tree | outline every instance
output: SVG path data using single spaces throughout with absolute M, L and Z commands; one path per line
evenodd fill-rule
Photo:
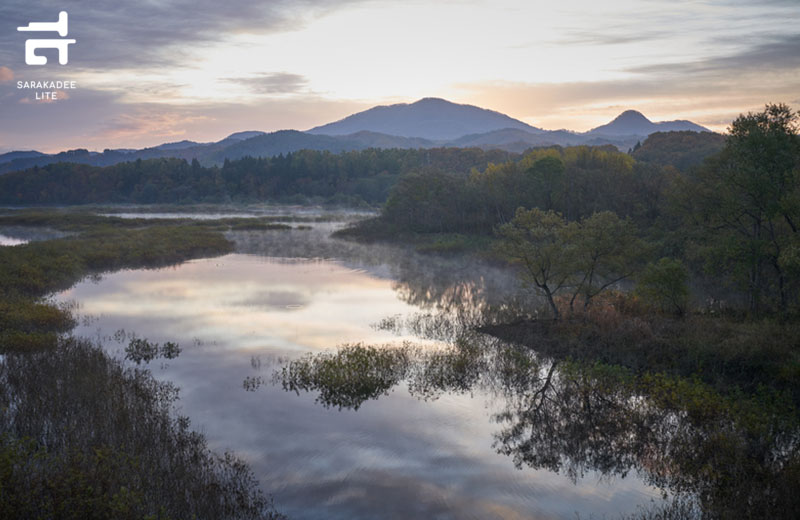
M 581 222 L 567 222 L 561 214 L 536 208 L 529 210 L 519 208 L 511 222 L 497 229 L 501 237 L 500 252 L 512 261 L 521 265 L 523 281 L 531 286 L 548 301 L 556 320 L 560 315 L 555 300 L 556 294 L 568 288 L 573 289 L 570 305 L 571 311 L 579 294 L 584 297 L 584 309 L 588 308 L 593 298 L 616 283 L 632 275 L 638 263 L 643 246 L 636 234 L 636 229 L 630 220 L 621 218 L 609 211 L 595 213 Z
M 558 157 L 547 156 L 536 161 L 527 171 L 533 182 L 534 187 L 536 191 L 536 197 L 539 202 L 538 206 L 546 211 L 556 209 L 556 205 L 560 202 L 564 194 L 565 186 L 565 167 L 563 161 Z
M 555 320 L 559 320 L 559 312 L 554 299 L 555 295 L 567 286 L 574 272 L 573 247 L 569 240 L 569 235 L 573 233 L 574 223 L 568 224 L 560 214 L 552 211 L 543 211 L 537 208 L 529 210 L 518 208 L 513 219 L 508 223 L 501 226 L 498 231 L 502 239 L 499 246 L 500 253 L 523 267 L 521 274 L 524 282 L 530 285 L 540 294 L 545 296 L 552 310 Z
M 760 312 L 765 302 L 777 304 L 783 313 L 787 310 L 790 296 L 796 290 L 798 281 L 787 264 L 795 257 L 788 251 L 797 241 L 800 218 L 800 189 L 798 185 L 798 168 L 800 164 L 800 141 L 798 137 L 798 115 L 785 105 L 766 105 L 765 111 L 739 116 L 731 125 L 723 152 L 699 171 L 696 179 L 687 186 L 686 196 L 694 199 L 695 214 L 690 216 L 705 228 L 700 241 L 707 261 L 717 272 L 730 273 L 748 293 L 750 310 L 754 315 Z
M 592 215 L 577 226 L 573 226 L 573 235 L 569 237 L 574 246 L 573 254 L 576 271 L 580 280 L 576 285 L 570 303 L 571 310 L 578 295 L 584 296 L 584 309 L 588 308 L 592 298 L 608 288 L 632 275 L 636 267 L 643 246 L 636 234 L 636 228 L 629 219 L 620 219 L 614 212 L 604 211 Z
M 658 262 L 648 264 L 639 278 L 636 289 L 636 293 L 652 304 L 667 312 L 673 312 L 680 316 L 684 315 L 688 306 L 689 289 L 687 283 L 689 274 L 687 269 L 680 260 L 669 258 L 661 258 Z

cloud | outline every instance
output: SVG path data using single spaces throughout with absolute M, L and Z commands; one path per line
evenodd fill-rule
M 226 78 L 224 81 L 244 86 L 253 92 L 259 94 L 292 94 L 307 91 L 308 80 L 302 75 L 280 72 L 278 73 L 265 73 L 250 77 L 230 78 Z
M 3 0 L 0 4 L 0 90 L 0 121 L 14 121 L 14 127 L 0 124 L 0 140 L 17 148 L 35 146 L 51 150 L 72 147 L 141 147 L 177 137 L 211 141 L 244 129 L 310 128 L 384 102 L 410 100 L 405 96 L 437 95 L 498 110 L 541 127 L 583 130 L 602 124 L 626 108 L 637 108 L 653 119 L 686 118 L 717 129 L 740 112 L 760 109 L 765 102 L 797 100 L 800 89 L 800 37 L 795 29 L 798 16 L 791 10 L 798 0 L 772 0 L 773 8 L 766 10 L 745 0 L 707 0 L 679 10 L 667 9 L 668 0 L 625 0 L 626 8 L 611 12 L 594 7 L 588 0 L 568 0 L 543 16 L 549 30 L 522 32 L 534 40 L 515 50 L 521 58 L 510 73 L 501 66 L 476 66 L 467 52 L 439 62 L 404 84 L 352 90 L 349 86 L 370 83 L 358 74 L 366 61 L 354 52 L 336 54 L 352 57 L 335 64 L 289 59 L 313 57 L 320 45 L 336 47 L 340 33 L 323 33 L 314 20 L 363 0 L 275 0 L 270 2 L 199 0 L 94 0 Z M 71 48 L 68 68 L 24 66 L 24 36 L 15 29 L 32 21 L 53 21 L 62 8 L 70 13 L 70 36 L 79 41 Z M 19 92 L 2 79 L 5 69 L 21 80 L 48 80 L 65 71 L 79 86 L 65 103 L 19 105 Z M 581 56 L 587 46 L 599 51 L 597 71 L 585 70 L 568 59 L 537 62 L 536 55 L 558 56 L 562 45 L 570 56 Z M 363 11 L 384 9 L 381 0 L 348 13 L 332 13 L 331 27 L 362 21 Z M 308 25 L 310 33 L 286 35 L 289 40 L 309 42 L 309 46 L 278 46 L 282 38 L 248 38 L 298 30 Z M 414 55 L 406 48 L 380 58 L 384 64 Z M 502 53 L 487 35 L 481 48 L 488 57 Z M 223 56 L 242 57 L 242 66 L 224 60 Z M 197 54 L 207 48 L 209 59 L 197 61 Z M 282 61 L 259 60 L 273 55 L 288 58 Z M 382 41 L 376 37 L 369 45 L 381 50 Z M 555 78 L 569 80 L 556 85 Z
M 0 89 L 0 141 L 6 149 L 35 149 L 45 152 L 55 152 L 76 148 L 99 150 L 107 148 L 140 148 L 157 145 L 167 141 L 186 139 L 205 142 L 219 140 L 234 132 L 245 130 L 272 131 L 289 128 L 308 128 L 342 118 L 352 113 L 369 108 L 370 103 L 332 100 L 309 94 L 292 95 L 291 100 L 262 98 L 254 105 L 248 99 L 238 102 L 215 102 L 186 104 L 174 103 L 124 103 L 125 92 L 98 90 L 80 86 L 70 93 L 70 99 L 53 103 L 30 102 L 21 104 L 17 101 L 20 96 L 16 89 Z M 1 124 L 13 120 L 13 125 Z
M 105 123 L 92 137 L 100 137 L 119 143 L 141 141 L 142 137 L 168 140 L 185 137 L 191 127 L 207 121 L 212 118 L 198 114 L 188 113 L 179 109 L 155 105 L 142 105 L 131 108 L 132 110 L 120 114 Z
M 749 110 L 760 110 L 766 102 L 790 102 L 800 90 L 800 73 L 785 77 L 778 74 L 771 80 L 762 74 L 739 74 L 732 70 L 730 74 L 684 74 L 671 77 L 667 74 L 644 74 L 617 80 L 556 83 L 489 82 L 457 85 L 463 93 L 459 100 L 499 111 L 524 120 L 532 125 L 548 129 L 565 128 L 576 130 L 586 130 L 607 122 L 627 108 L 640 110 L 653 120 L 688 119 L 717 131 L 723 131 L 736 116 Z
M 210 43 L 227 40 L 233 34 L 274 32 L 292 30 L 302 27 L 308 19 L 325 11 L 351 3 L 332 0 L 276 0 L 268 2 L 254 2 L 250 0 L 180 0 L 141 2 L 137 1 L 99 0 L 84 2 L 77 0 L 42 0 L 33 4 L 28 0 L 4 0 L 0 8 L 0 60 L 9 63 L 24 63 L 24 37 L 15 29 L 32 21 L 55 21 L 60 10 L 69 12 L 69 37 L 77 39 L 70 56 L 70 66 L 97 69 L 138 68 L 142 67 L 186 65 L 192 51 Z
M 681 63 L 657 64 L 628 68 L 629 72 L 644 74 L 698 74 L 721 73 L 740 74 L 744 72 L 756 72 L 767 71 L 774 72 L 786 70 L 791 71 L 796 71 L 800 69 L 800 35 L 794 34 L 772 37 L 736 53 Z
M 0 66 L 0 83 L 11 82 L 14 78 L 14 72 L 9 68 L 4 66 Z
M 660 39 L 670 35 L 668 31 L 658 31 L 650 29 L 646 30 L 639 28 L 631 30 L 623 26 L 618 26 L 614 27 L 604 27 L 604 31 L 574 30 L 567 30 L 563 32 L 567 35 L 553 42 L 555 45 L 586 45 L 595 46 L 616 45 L 641 42 Z
M 482 82 L 457 85 L 466 94 L 462 100 L 495 109 L 525 120 L 531 124 L 547 128 L 565 127 L 576 130 L 585 130 L 608 121 L 625 109 L 638 109 L 653 119 L 687 119 L 721 132 L 738 114 L 752 110 L 759 110 L 768 102 L 798 103 L 797 93 L 800 89 L 800 34 L 773 35 L 752 35 L 739 41 L 739 50 L 681 62 L 655 63 L 623 69 L 620 79 L 600 81 L 579 81 L 560 83 Z M 575 34 L 575 42 L 605 37 L 593 33 Z

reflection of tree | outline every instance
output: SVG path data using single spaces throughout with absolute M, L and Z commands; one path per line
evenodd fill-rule
M 396 349 L 382 349 L 370 346 L 356 345 L 348 345 L 335 352 L 324 352 L 319 354 L 306 356 L 283 366 L 280 372 L 276 372 L 275 378 L 286 391 L 292 391 L 296 393 L 314 391 L 319 393 L 317 401 L 327 407 L 347 408 L 357 410 L 365 401 L 375 399 L 385 394 L 402 380 L 407 372 L 410 348 Z
M 635 377 L 621 369 L 542 360 L 531 351 L 475 334 L 461 337 L 449 348 L 432 352 L 407 345 L 401 348 L 350 346 L 334 354 L 328 353 L 293 362 L 278 375 L 285 389 L 320 392 L 318 399 L 327 406 L 358 408 L 363 401 L 377 398 L 405 379 L 412 394 L 430 400 L 446 392 L 469 392 L 477 389 L 495 396 L 504 408 L 492 418 L 500 426 L 494 437 L 497 451 L 512 458 L 516 466 L 563 472 L 576 479 L 589 470 L 622 477 L 635 470 L 650 483 L 670 492 L 693 494 L 711 518 L 790 517 L 800 508 L 800 444 L 796 418 L 763 400 L 740 398 L 732 402 L 700 383 L 659 376 Z
M 519 388 L 506 410 L 496 416 L 498 423 L 506 426 L 495 435 L 498 452 L 511 456 L 518 467 L 528 466 L 566 472 L 575 479 L 588 470 L 624 476 L 632 469 L 639 469 L 642 465 L 638 460 L 649 450 L 643 432 L 650 434 L 658 421 L 648 413 L 638 414 L 647 408 L 646 400 L 628 396 L 623 387 L 575 377 L 565 369 L 555 372 L 555 362 L 543 382 L 525 389 Z
M 689 493 L 697 497 L 705 512 L 716 518 L 771 518 L 792 517 L 798 506 L 800 460 L 796 420 L 759 407 L 765 404 L 741 399 L 735 403 L 720 396 L 699 383 L 649 376 L 634 378 L 622 371 L 599 366 L 589 367 L 567 363 L 555 372 L 552 364 L 544 379 L 532 380 L 534 384 L 510 389 L 504 411 L 496 415 L 495 420 L 503 426 L 495 435 L 497 451 L 512 457 L 517 466 L 566 472 L 574 478 L 589 470 L 622 477 L 632 470 L 638 471 L 652 484 L 675 493 Z

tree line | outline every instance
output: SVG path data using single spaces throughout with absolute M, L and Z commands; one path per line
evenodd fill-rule
M 203 167 L 196 159 L 190 163 L 183 159 L 165 158 L 140 160 L 103 167 L 72 163 L 58 163 L 0 176 L 0 203 L 17 205 L 109 203 L 165 203 L 282 201 L 303 202 L 309 199 L 346 203 L 382 203 L 400 176 L 411 171 L 426 172 L 437 171 L 468 172 L 473 168 L 484 168 L 490 163 L 509 159 L 515 156 L 503 151 L 486 151 L 479 149 L 438 148 L 434 149 L 373 149 L 335 154 L 325 151 L 302 151 L 265 158 L 246 157 L 238 160 L 226 160 L 222 166 Z

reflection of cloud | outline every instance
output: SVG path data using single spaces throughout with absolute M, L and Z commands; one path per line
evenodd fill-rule
M 184 353 L 169 376 L 181 389 L 183 410 L 191 416 L 195 425 L 201 425 L 215 446 L 233 449 L 248 459 L 265 490 L 274 495 L 278 509 L 292 517 L 340 519 L 371 518 L 401 519 L 416 518 L 544 519 L 574 518 L 576 512 L 609 516 L 628 511 L 657 494 L 635 478 L 618 479 L 610 486 L 598 481 L 599 475 L 590 472 L 575 484 L 566 476 L 543 470 L 516 470 L 511 461 L 491 448 L 491 436 L 496 427 L 487 416 L 488 401 L 480 390 L 471 395 L 447 395 L 436 401 L 419 401 L 400 389 L 363 407 L 358 412 L 327 410 L 315 403 L 312 394 L 284 392 L 279 386 L 265 386 L 251 394 L 230 383 L 250 374 L 250 353 L 218 352 L 192 358 Z
M 9 68 L 4 66 L 0 66 L 0 83 L 10 82 L 14 79 L 14 75 L 13 71 Z
M 233 304 L 238 306 L 264 308 L 274 310 L 296 310 L 309 304 L 311 299 L 306 295 L 296 291 L 264 291 L 252 294 L 241 301 Z
M 297 265 L 266 262 L 240 255 L 231 255 L 208 261 L 194 261 L 183 265 L 175 271 L 141 271 L 116 273 L 105 278 L 103 294 L 94 294 L 96 287 L 89 284 L 79 285 L 70 297 L 86 299 L 84 311 L 91 314 L 121 317 L 129 324 L 122 327 L 153 331 L 166 328 L 156 322 L 163 319 L 174 335 L 200 334 L 206 339 L 218 340 L 238 349 L 262 348 L 264 344 L 281 345 L 287 348 L 328 348 L 338 343 L 367 340 L 379 343 L 403 339 L 383 331 L 363 330 L 361 323 L 375 323 L 385 316 L 401 313 L 409 307 L 397 299 L 387 280 L 379 280 L 332 264 L 307 262 Z M 286 305 L 302 305 L 287 312 Z M 277 305 L 284 306 L 276 313 Z
M 254 92 L 260 94 L 287 94 L 301 92 L 306 90 L 307 80 L 301 75 L 282 72 L 278 73 L 265 73 L 253 77 L 231 78 L 226 79 L 225 81 L 245 86 Z

